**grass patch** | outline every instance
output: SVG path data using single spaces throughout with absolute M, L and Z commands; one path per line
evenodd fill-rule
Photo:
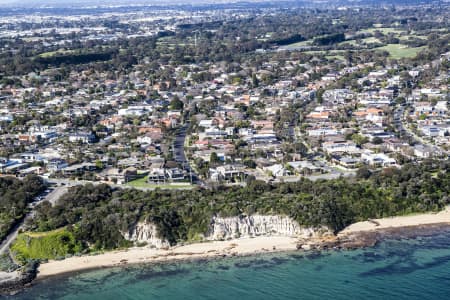
M 344 41 L 338 44 L 340 46 L 347 44 L 349 45 L 356 46 L 360 45 L 362 43 L 357 41 L 357 40 L 348 40 Z
M 366 44 L 377 43 L 381 43 L 381 41 L 377 38 L 373 37 L 369 37 L 362 40 L 362 42 Z
M 329 55 L 324 57 L 329 60 L 338 60 L 345 61 L 345 60 L 344 56 L 340 55 Z
M 81 252 L 82 246 L 80 242 L 76 240 L 73 233 L 68 231 L 66 228 L 61 228 L 54 231 L 34 233 L 28 232 L 20 234 L 12 245 L 11 250 L 17 261 L 25 263 L 31 259 L 55 259 L 64 258 L 65 256 Z
M 147 181 L 148 177 L 149 176 L 145 176 L 145 177 L 140 178 L 129 182 L 125 184 L 127 185 L 135 187 L 146 187 L 144 186 L 149 185 Z
M 312 40 L 308 40 L 300 42 L 299 42 L 287 45 L 281 46 L 280 48 L 288 50 L 294 50 L 298 48 L 311 46 Z
M 407 46 L 399 44 L 389 44 L 383 47 L 376 48 L 373 50 L 378 50 L 385 51 L 389 52 L 389 56 L 392 58 L 396 59 L 407 58 L 412 58 L 416 56 L 419 52 L 426 48 L 427 47 L 421 47 L 411 48 Z
M 152 184 L 147 182 L 148 178 L 148 176 L 146 176 L 126 183 L 126 185 L 133 187 L 140 188 L 150 188 L 171 189 L 179 189 L 181 188 L 186 189 L 190 189 L 194 187 L 189 183 L 185 182 L 176 183 L 172 184 L 168 183 L 164 184 Z

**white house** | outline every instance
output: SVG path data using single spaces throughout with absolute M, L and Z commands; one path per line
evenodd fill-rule
M 430 137 L 435 137 L 440 135 L 440 128 L 433 126 L 423 126 L 421 129 L 422 133 L 427 136 Z
M 68 138 L 69 140 L 69 142 L 76 143 L 74 142 L 79 142 L 88 144 L 89 143 L 93 143 L 95 140 L 95 136 L 91 133 L 73 133 L 75 134 L 70 134 Z
M 137 142 L 140 144 L 151 144 L 152 142 L 152 138 L 150 136 L 144 135 L 145 136 L 141 136 L 137 137 Z
M 428 158 L 433 156 L 435 152 L 436 151 L 432 148 L 427 146 L 420 145 L 416 145 L 415 147 L 414 145 L 414 155 L 420 158 Z
M 209 128 L 213 126 L 213 120 L 211 119 L 204 119 L 206 120 L 201 120 L 198 125 L 200 127 Z
M 229 164 L 221 166 L 220 166 L 214 169 L 212 168 L 208 171 L 210 171 L 210 179 L 214 181 L 226 180 L 241 179 L 245 177 L 245 171 L 244 173 L 245 168 L 244 166 L 237 164 Z
M 228 135 L 227 132 L 216 127 L 209 127 L 211 128 L 207 128 L 204 133 L 205 137 L 209 137 L 215 139 L 227 136 Z
M 340 141 L 336 142 L 330 141 L 332 142 L 324 142 L 322 145 L 323 150 L 327 153 L 329 154 L 341 152 L 346 153 L 353 154 L 360 153 L 361 149 L 357 147 L 357 146 L 354 142 L 348 141 L 344 141 L 346 142 Z
M 397 165 L 396 160 L 387 156 L 386 154 L 382 153 L 374 153 L 371 151 L 365 151 L 365 152 L 361 154 L 361 157 L 362 161 L 372 166 L 379 167 L 384 167 L 395 166 Z
M 279 164 L 274 164 L 274 165 L 266 167 L 263 168 L 263 170 L 271 174 L 272 176 L 277 177 L 281 177 L 291 175 L 290 171 L 286 169 L 283 165 Z
M 307 129 L 306 131 L 309 137 L 310 136 L 319 136 L 338 135 L 343 134 L 342 131 L 343 130 L 326 127 L 321 128 Z

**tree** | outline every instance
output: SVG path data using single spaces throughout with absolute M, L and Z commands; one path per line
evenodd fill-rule
M 101 160 L 96 160 L 95 164 L 97 169 L 101 169 L 99 170 L 103 169 L 103 164 Z
M 359 134 L 353 134 L 352 137 L 353 142 L 359 146 L 360 146 L 368 142 L 368 138 Z
M 371 176 L 371 172 L 367 166 L 362 166 L 357 170 L 356 177 L 362 179 L 367 179 Z
M 383 139 L 379 137 L 375 137 L 372 139 L 372 143 L 376 145 L 379 145 L 383 143 Z
M 406 103 L 406 99 L 403 97 L 397 97 L 395 100 L 396 104 L 401 105 Z
M 255 169 L 257 165 L 254 160 L 250 159 L 245 159 L 243 162 L 243 164 L 249 168 Z
M 320 87 L 317 91 L 316 95 L 317 101 L 320 105 L 323 101 L 323 95 L 325 91 L 325 90 L 321 88 Z
M 259 86 L 259 81 L 255 73 L 253 73 L 252 76 L 252 84 L 253 88 L 255 88 Z
M 210 156 L 210 163 L 211 165 L 215 165 L 221 163 L 221 161 L 216 152 L 212 152 Z
M 184 107 L 184 104 L 176 95 L 171 101 L 169 106 L 171 110 L 180 110 L 182 111 Z

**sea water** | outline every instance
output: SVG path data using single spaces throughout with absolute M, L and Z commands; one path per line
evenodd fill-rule
M 227 258 L 208 261 L 200 261 L 154 265 L 143 265 L 104 269 L 79 273 L 43 280 L 21 293 L 8 299 L 138 299 L 316 299 L 450 299 L 450 231 L 446 230 L 432 236 L 400 240 L 386 240 L 371 248 L 348 251 L 297 252 L 265 254 L 247 257 Z

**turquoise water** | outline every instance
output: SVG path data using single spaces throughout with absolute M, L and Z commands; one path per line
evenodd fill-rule
M 248 257 L 163 265 L 152 265 L 105 269 L 76 274 L 62 278 L 45 280 L 22 293 L 7 299 L 218 299 L 410 299 L 450 299 L 450 230 L 431 236 L 405 240 L 387 240 L 370 249 L 351 251 L 333 251 L 318 253 L 303 254 L 299 252 L 279 254 L 271 254 Z

